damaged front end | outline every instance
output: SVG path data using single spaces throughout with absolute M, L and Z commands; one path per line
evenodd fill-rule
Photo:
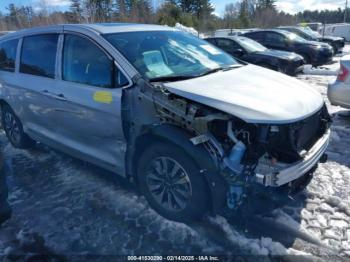
M 227 184 L 227 206 L 231 209 L 237 209 L 245 201 L 247 189 L 253 185 L 260 185 L 264 187 L 280 187 L 299 179 L 315 167 L 318 162 L 325 160 L 325 151 L 328 145 L 330 132 L 329 128 L 331 120 L 325 105 L 314 114 L 298 122 L 287 124 L 255 124 L 249 123 L 223 112 L 181 97 L 170 92 L 160 83 L 153 84 L 151 88 L 143 88 L 139 94 L 141 100 L 147 100 L 153 104 L 160 124 L 170 124 L 180 127 L 190 133 L 193 146 L 203 145 L 209 153 L 219 172 L 224 178 Z

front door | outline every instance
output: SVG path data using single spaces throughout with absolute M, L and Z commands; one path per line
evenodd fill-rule
M 122 129 L 121 108 L 122 87 L 128 85 L 129 83 L 125 76 L 118 70 L 113 59 L 103 50 L 99 46 L 89 39 L 83 36 L 72 34 L 65 34 L 62 52 L 62 72 L 57 95 L 61 97 L 61 106 L 55 113 L 61 138 L 60 142 L 73 150 L 71 153 L 76 154 L 96 163 L 119 172 L 124 165 L 125 141 Z
M 24 125 L 25 131 L 34 138 L 44 142 L 50 146 L 55 139 L 56 135 L 56 125 L 54 117 L 55 108 L 60 104 L 59 98 L 55 96 L 57 84 L 55 79 L 56 73 L 56 59 L 59 33 L 50 33 L 23 37 L 19 62 L 19 71 L 12 84 L 22 90 L 17 94 L 11 94 L 18 100 L 18 104 L 23 105 L 25 117 L 19 116 Z

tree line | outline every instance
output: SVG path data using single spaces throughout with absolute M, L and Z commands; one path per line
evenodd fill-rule
M 276 7 L 276 0 L 240 0 L 226 5 L 224 12 L 221 16 L 217 16 L 214 12 L 215 10 L 210 0 L 158 0 L 158 4 L 154 5 L 152 0 L 70 0 L 70 6 L 65 11 L 53 9 L 47 4 L 47 0 L 40 0 L 34 8 L 33 6 L 9 4 L 4 12 L 0 14 L 0 30 L 5 31 L 15 30 L 37 26 L 65 23 L 85 23 L 108 22 L 124 22 L 153 23 L 173 26 L 178 23 L 195 28 L 201 32 L 209 32 L 221 28 L 247 28 L 258 27 L 265 28 L 283 25 L 293 25 L 300 22 L 312 22 L 335 23 L 343 22 L 344 16 L 344 9 L 317 11 L 304 11 L 294 15 L 289 14 L 282 11 L 278 11 Z M 346 21 L 350 23 L 350 11 Z

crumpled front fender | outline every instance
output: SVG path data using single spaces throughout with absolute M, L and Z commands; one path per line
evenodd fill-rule
M 211 201 L 211 212 L 216 213 L 223 208 L 226 204 L 226 195 L 228 187 L 227 183 L 221 174 L 219 168 L 215 164 L 210 154 L 203 145 L 194 145 L 190 140 L 194 136 L 185 130 L 179 127 L 173 125 L 167 124 L 163 124 L 159 125 L 156 125 L 148 130 L 148 134 L 151 134 L 153 138 L 158 138 L 166 140 L 178 146 L 184 150 L 195 162 L 200 169 L 202 174 L 206 180 Z

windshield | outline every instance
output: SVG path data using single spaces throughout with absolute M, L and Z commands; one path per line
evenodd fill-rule
M 297 42 L 305 42 L 308 41 L 303 38 L 294 33 L 288 32 L 289 31 L 284 31 L 283 34 L 286 35 L 289 40 Z
M 300 30 L 301 30 L 306 34 L 307 34 L 312 37 L 315 38 L 321 38 L 322 36 L 317 32 L 312 30 L 311 28 L 307 27 L 301 27 Z
M 152 79 L 166 77 L 174 77 L 178 76 L 189 77 L 193 77 L 200 76 L 219 68 L 228 68 L 237 65 L 241 65 L 237 61 L 223 51 L 203 40 L 189 34 L 177 31 L 148 31 L 146 32 L 138 32 L 116 33 L 104 35 L 107 40 L 125 56 L 128 60 L 142 75 L 148 79 Z
M 236 38 L 235 38 L 238 43 L 239 44 L 249 53 L 260 52 L 265 51 L 268 49 L 259 43 L 251 39 L 244 37 L 238 37 Z

